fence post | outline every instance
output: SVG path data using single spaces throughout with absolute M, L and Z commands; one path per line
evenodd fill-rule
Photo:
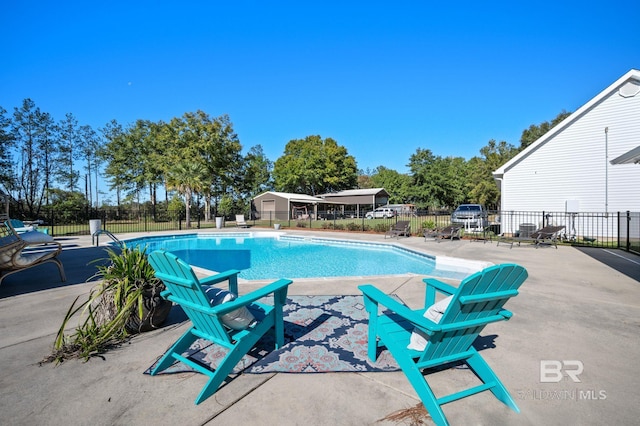
M 629 252 L 630 250 L 630 235 L 631 221 L 631 217 L 630 212 L 628 209 L 626 212 L 627 225 L 626 228 L 627 232 L 626 233 L 626 251 Z
M 617 214 L 617 243 L 616 248 L 621 248 L 621 220 L 622 220 L 621 216 L 621 212 L 618 211 Z
M 49 209 L 49 220 L 48 220 L 51 226 L 51 235 L 52 237 L 55 236 L 54 216 L 53 209 Z

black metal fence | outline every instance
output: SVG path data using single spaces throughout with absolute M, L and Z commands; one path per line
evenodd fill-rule
M 601 212 L 592 213 L 586 212 L 575 213 L 567 212 L 551 212 L 547 211 L 533 212 L 502 211 L 495 213 L 495 223 L 500 223 L 500 234 L 513 235 L 524 232 L 530 232 L 545 226 L 565 226 L 560 233 L 561 241 L 576 245 L 619 248 L 640 253 L 640 212 L 611 212 L 607 213 Z
M 630 212 L 591 213 L 585 212 L 575 213 L 540 211 L 489 211 L 487 217 L 463 223 L 465 234 L 514 235 L 525 231 L 529 232 L 548 225 L 565 226 L 560 233 L 560 241 L 574 245 L 617 248 L 640 253 L 640 212 Z M 60 211 L 48 211 L 44 216 L 42 227 L 49 228 L 49 233 L 55 236 L 90 235 L 89 220 L 100 219 L 100 228 L 115 234 L 137 232 L 148 232 L 193 229 L 211 229 L 236 226 L 235 215 L 224 218 L 206 218 L 202 211 L 195 209 L 191 212 L 188 227 L 184 211 L 154 210 L 144 208 L 134 209 L 115 208 L 106 210 Z M 245 213 L 246 221 L 250 226 L 276 228 L 298 228 L 360 232 L 384 233 L 399 220 L 409 221 L 412 235 L 422 235 L 424 229 L 451 225 L 451 211 L 421 211 L 384 218 L 367 218 L 357 211 L 336 213 L 332 211 L 319 211 L 292 218 L 290 212 L 264 212 L 260 218 L 256 218 L 255 214 Z

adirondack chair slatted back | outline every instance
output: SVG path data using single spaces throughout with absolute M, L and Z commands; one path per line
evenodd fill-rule
M 467 350 L 485 326 L 501 313 L 509 316 L 510 312 L 501 312 L 504 305 L 509 298 L 518 294 L 517 290 L 527 277 L 527 272 L 523 267 L 513 264 L 504 264 L 488 268 L 481 272 L 469 277 L 462 282 L 447 309 L 440 320 L 440 325 L 457 324 L 467 321 L 479 320 L 480 324 L 449 331 L 445 330 L 437 332 L 429 338 L 429 342 L 421 358 L 422 361 L 459 354 Z
M 198 279 L 189 265 L 171 253 L 156 251 L 149 255 L 149 261 L 156 271 L 156 276 L 163 281 L 167 288 L 161 295 L 180 305 L 193 324 L 195 329 L 200 333 L 204 333 L 208 338 L 225 345 L 231 341 L 228 330 L 223 325 L 217 315 L 210 313 L 210 305 L 209 300 L 204 292 Z

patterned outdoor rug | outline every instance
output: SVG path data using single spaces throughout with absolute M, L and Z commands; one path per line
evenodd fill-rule
M 298 373 L 351 372 L 367 372 L 398 371 L 399 367 L 389 352 L 385 349 L 379 356 L 375 363 L 370 361 L 367 356 L 368 315 L 365 309 L 362 296 L 289 296 L 284 309 L 284 321 L 285 345 L 278 350 L 273 350 L 273 336 L 270 332 L 260 340 L 252 351 L 240 361 L 234 369 L 234 373 L 270 373 L 275 372 Z M 191 347 L 188 353 L 189 357 L 214 369 L 227 350 L 204 340 L 198 340 Z M 183 363 L 176 363 L 162 373 L 172 373 L 194 371 Z M 152 371 L 153 365 L 146 372 Z

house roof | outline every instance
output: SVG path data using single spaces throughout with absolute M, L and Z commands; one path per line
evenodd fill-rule
M 640 164 L 640 146 L 639 146 L 621 155 L 610 161 L 611 165 L 624 164 Z
M 573 113 L 510 160 L 495 171 L 493 173 L 494 177 L 499 178 L 503 176 L 508 170 L 520 162 L 532 153 L 581 117 L 593 107 L 606 97 L 616 90 L 621 90 L 621 96 L 633 96 L 637 93 L 636 87 L 640 89 L 640 70 L 632 69 L 617 80 Z M 627 81 L 632 84 L 626 85 Z

